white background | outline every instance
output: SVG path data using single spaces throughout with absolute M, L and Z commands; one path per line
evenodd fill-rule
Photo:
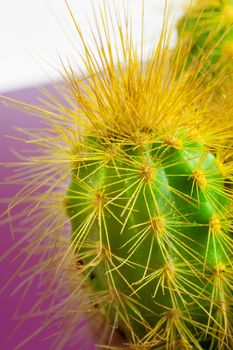
M 0 93 L 33 85 L 49 82 L 50 79 L 55 80 L 59 78 L 59 55 L 64 61 L 68 56 L 77 67 L 83 68 L 83 63 L 74 48 L 78 49 L 80 46 L 80 42 L 76 34 L 64 0 L 0 0 Z M 160 32 L 163 18 L 164 4 L 165 0 L 144 0 L 145 8 L 145 43 L 149 45 L 157 40 Z M 92 11 L 93 4 L 96 6 L 104 1 L 101 0 L 69 0 L 69 4 L 74 12 L 75 17 L 81 28 L 83 33 L 88 36 L 89 25 L 88 20 L 93 24 Z M 117 8 L 123 8 L 122 3 L 126 4 L 132 13 L 133 17 L 133 30 L 135 38 L 139 40 L 140 34 L 141 10 L 142 0 L 115 0 Z M 175 21 L 181 14 L 185 0 L 168 0 L 171 6 L 170 18 Z M 113 4 L 114 0 L 104 0 L 108 6 Z

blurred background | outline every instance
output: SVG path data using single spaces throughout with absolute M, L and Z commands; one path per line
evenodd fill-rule
M 38 103 L 37 99 L 40 94 L 36 88 L 39 85 L 47 85 L 60 80 L 62 71 L 60 57 L 65 63 L 68 57 L 75 70 L 81 74 L 84 69 L 83 62 L 78 54 L 80 43 L 66 5 L 65 0 L 0 0 L 0 36 L 1 40 L 0 61 L 0 94 L 19 100 L 34 104 Z M 10 250 L 16 243 L 11 234 L 9 222 L 0 216 L 1 243 L 0 248 L 0 350 L 37 350 L 46 349 L 57 350 L 51 347 L 50 331 L 43 329 L 43 316 L 28 320 L 16 331 L 22 319 L 13 317 L 24 293 L 23 280 L 23 275 L 17 275 L 17 269 L 25 260 L 25 255 L 20 253 L 24 248 Z M 15 170 L 6 163 L 16 161 L 14 150 L 22 149 L 22 144 L 16 138 L 20 135 L 14 126 L 34 128 L 38 127 L 39 121 L 33 117 L 0 104 L 0 162 L 4 162 L 5 166 L 0 163 L 0 214 L 5 211 L 10 200 L 20 188 L 16 185 L 6 185 L 7 177 L 13 174 Z M 145 52 L 154 46 L 158 39 L 162 28 L 165 0 L 144 0 L 145 12 Z M 93 3 L 97 9 L 103 0 L 69 0 L 69 5 L 86 38 L 90 38 L 90 46 L 92 47 L 90 24 L 94 22 L 92 10 Z M 116 7 L 123 13 L 124 6 L 132 15 L 132 23 L 134 38 L 140 44 L 142 0 L 115 0 Z M 182 7 L 186 0 L 169 0 L 170 20 L 173 25 L 182 13 Z M 39 291 L 35 280 L 23 302 L 25 306 L 21 304 L 23 310 L 35 304 Z M 93 343 L 89 342 L 85 345 L 76 345 L 68 349 L 81 350 L 89 350 L 94 349 Z M 114 4 L 114 0 L 105 0 L 106 5 L 112 7 Z M 173 34 L 171 45 L 175 43 L 177 35 Z M 35 256 L 28 264 L 35 262 Z M 17 220 L 14 225 L 17 233 Z M 16 274 L 11 282 L 7 282 Z M 61 349 L 68 350 L 67 346 Z M 10 253 L 5 256 L 6 251 Z
M 47 83 L 50 79 L 54 80 L 59 79 L 59 56 L 64 60 L 67 56 L 78 68 L 83 65 L 80 58 L 77 54 L 77 50 L 80 44 L 64 0 L 0 0 L 0 36 L 1 40 L 0 69 L 0 93 L 35 85 Z M 150 45 L 157 40 L 161 29 L 165 4 L 165 0 L 144 0 L 145 12 L 145 44 Z M 91 9 L 94 4 L 97 9 L 103 0 L 68 0 L 69 5 L 73 11 L 76 19 L 83 31 L 87 36 L 90 32 L 90 27 L 88 22 L 93 23 L 93 17 Z M 123 7 L 128 8 L 133 15 L 133 29 L 136 40 L 140 40 L 140 28 L 142 0 L 119 0 L 115 1 L 122 14 Z M 168 0 L 171 14 L 170 18 L 174 21 L 180 16 L 185 0 Z M 106 4 L 112 8 L 114 5 L 114 0 L 105 0 Z

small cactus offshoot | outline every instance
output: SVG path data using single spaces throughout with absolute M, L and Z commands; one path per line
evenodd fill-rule
M 203 56 L 208 55 L 208 59 L 203 67 L 212 77 L 220 70 L 229 73 L 233 68 L 233 0 L 195 0 L 188 8 L 185 15 L 180 21 L 178 25 L 178 30 L 184 45 L 188 46 L 190 50 L 187 65 L 191 64 L 191 62 L 201 60 Z

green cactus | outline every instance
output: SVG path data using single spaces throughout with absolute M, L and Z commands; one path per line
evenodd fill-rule
M 233 344 L 230 332 L 232 326 L 232 287 L 229 283 L 232 277 L 232 233 L 226 218 L 229 212 L 229 191 L 215 155 L 200 143 L 193 142 L 187 136 L 160 138 L 152 133 L 141 134 L 143 139 L 134 143 L 123 139 L 115 138 L 103 139 L 95 137 L 87 137 L 85 144 L 85 160 L 74 169 L 72 180 L 67 194 L 69 214 L 72 220 L 73 238 L 81 268 L 96 294 L 107 296 L 106 305 L 101 305 L 108 316 L 108 321 L 114 324 L 114 320 L 127 337 L 128 342 L 142 343 L 161 348 L 161 344 L 167 349 L 188 349 L 191 345 L 196 349 L 202 349 L 201 345 L 203 340 L 212 338 L 210 349 L 215 349 L 220 338 L 222 342 L 219 348 L 230 349 Z
M 226 72 L 232 71 L 233 63 L 233 0 L 195 0 L 187 10 L 183 18 L 179 21 L 178 30 L 182 42 L 190 48 L 189 57 L 187 61 L 188 66 L 194 61 L 198 62 L 202 60 L 206 61 L 203 67 L 213 77 L 219 70 Z
M 78 88 L 74 85 L 74 95 L 87 122 L 82 126 L 73 157 L 72 178 L 66 197 L 66 208 L 72 224 L 72 244 L 77 260 L 77 272 L 81 277 L 80 285 L 86 286 L 90 301 L 89 308 L 95 313 L 101 314 L 108 324 L 125 335 L 125 342 L 131 349 L 233 349 L 233 320 L 232 315 L 233 283 L 232 194 L 232 124 L 227 102 L 221 109 L 212 97 L 214 84 L 203 90 L 201 74 L 203 65 L 185 72 L 177 77 L 176 73 L 183 61 L 182 43 L 177 46 L 175 55 L 171 59 L 164 40 L 164 32 L 157 48 L 146 63 L 138 60 L 132 42 L 122 42 L 125 66 L 118 62 L 116 66 L 112 60 L 112 47 L 107 38 L 108 48 L 98 53 L 103 66 L 100 74 L 98 65 L 89 52 L 80 31 L 84 45 L 87 71 L 90 75 L 85 86 Z M 119 33 L 122 40 L 122 30 L 119 26 Z

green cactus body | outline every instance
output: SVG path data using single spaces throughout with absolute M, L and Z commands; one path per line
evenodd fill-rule
M 219 70 L 232 71 L 233 47 L 233 0 L 209 0 L 205 1 L 201 0 L 196 0 L 191 8 L 188 9 L 186 14 L 179 22 L 178 27 L 179 35 L 184 44 L 190 46 L 190 51 L 187 60 L 187 67 L 194 61 L 205 61 L 203 68 L 210 73 L 208 74 L 215 75 Z M 208 56 L 207 59 L 204 57 Z
M 126 335 L 129 342 L 155 344 L 163 344 L 173 337 L 171 349 L 189 348 L 191 346 L 202 350 L 201 343 L 207 334 L 207 341 L 218 326 L 214 321 L 218 312 L 224 317 L 224 311 L 221 305 L 228 309 L 232 296 L 225 284 L 220 289 L 215 285 L 230 263 L 232 252 L 231 234 L 225 220 L 229 205 L 228 191 L 215 156 L 203 145 L 184 136 L 179 137 L 169 136 L 160 139 L 149 132 L 146 136 L 142 133 L 142 141 L 136 142 L 122 139 L 106 140 L 87 136 L 83 153 L 85 158 L 75 168 L 67 195 L 68 201 L 67 208 L 72 221 L 73 235 L 73 242 L 85 281 L 92 286 L 93 294 L 99 296 L 98 306 L 104 313 L 110 323 L 118 326 Z M 212 344 L 216 344 L 217 331 L 212 337 Z M 168 333 L 161 335 L 166 328 Z

